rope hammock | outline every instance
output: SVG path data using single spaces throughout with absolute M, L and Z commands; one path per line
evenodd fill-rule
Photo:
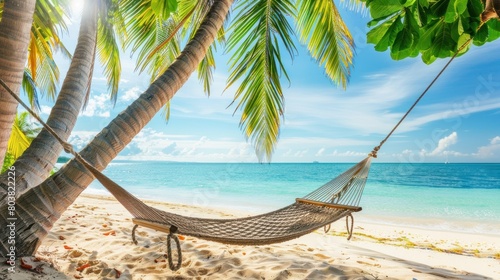
M 38 120 L 47 131 L 61 143 L 65 151 L 73 155 L 77 161 L 84 165 L 103 186 L 127 209 L 134 218 L 132 220 L 135 225 L 132 231 L 132 239 L 136 245 L 135 231 L 138 226 L 142 226 L 168 233 L 167 242 L 167 251 L 169 266 L 173 271 L 180 268 L 182 260 L 180 242 L 176 234 L 180 234 L 222 243 L 241 245 L 261 245 L 287 241 L 312 232 L 322 227 L 328 232 L 331 223 L 345 217 L 349 240 L 352 235 L 353 223 L 352 213 L 363 210 L 359 204 L 368 175 L 372 157 L 377 158 L 377 152 L 427 92 L 461 50 L 470 42 L 471 38 L 458 49 L 455 55 L 451 58 L 386 137 L 373 150 L 365 159 L 309 194 L 301 198 L 297 198 L 293 204 L 268 213 L 250 217 L 231 219 L 209 219 L 184 216 L 157 209 L 146 204 L 103 174 L 78 153 L 74 151 L 72 146 L 61 138 L 0 79 L 0 84 L 34 117 Z M 176 244 L 177 254 L 176 264 L 174 263 L 172 251 L 172 242 Z M 349 217 L 351 222 L 349 227 Z

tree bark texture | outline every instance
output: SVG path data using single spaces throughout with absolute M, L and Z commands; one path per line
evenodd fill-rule
M 0 77 L 17 95 L 19 93 L 27 58 L 27 52 L 30 39 L 31 29 L 36 0 L 5 0 L 2 17 L 0 21 Z M 0 162 L 3 162 L 7 150 L 7 146 L 17 109 L 17 101 L 13 99 L 7 91 L 2 87 L 0 90 Z

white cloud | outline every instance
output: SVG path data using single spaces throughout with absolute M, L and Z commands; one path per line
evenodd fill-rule
M 255 161 L 253 150 L 248 144 L 241 140 L 222 139 L 213 140 L 206 136 L 182 135 L 171 135 L 148 128 L 144 128 L 120 154 L 120 159 L 147 160 L 160 160 L 210 162 L 228 162 Z
M 41 114 L 48 115 L 50 114 L 52 108 L 48 106 L 44 105 L 41 105 L 40 112 L 41 110 Z
M 475 100 L 474 105 L 454 108 L 449 102 L 435 104 L 431 106 L 427 106 L 425 109 L 428 113 L 422 116 L 410 119 L 405 122 L 405 127 L 412 127 L 416 128 L 428 123 L 441 120 L 449 120 L 454 129 L 458 129 L 462 123 L 462 118 L 466 118 L 471 114 L 476 113 L 498 109 L 500 109 L 500 98 L 488 98 L 490 99 Z
M 280 140 L 278 144 L 278 148 L 285 147 L 302 147 L 304 146 L 317 147 L 321 146 L 325 149 L 338 147 L 343 146 L 364 146 L 366 145 L 370 146 L 374 143 L 370 140 L 366 140 L 347 138 L 338 138 L 316 137 L 288 137 Z
M 325 148 L 320 148 L 322 149 L 319 149 L 317 153 L 314 155 L 318 157 L 319 156 L 323 156 L 324 152 L 325 152 Z
M 294 152 L 293 156 L 296 158 L 301 158 L 307 155 L 309 151 L 308 149 L 302 149 L 304 150 L 299 150 Z
M 276 150 L 273 156 L 273 162 L 310 162 L 314 161 L 329 162 L 339 162 L 348 161 L 350 162 L 362 159 L 367 155 L 373 145 L 373 141 L 347 138 L 298 137 L 289 137 L 281 139 L 277 146 Z M 354 151 L 358 149 L 361 151 Z
M 457 133 L 455 132 L 454 132 L 449 135 L 439 140 L 438 143 L 437 147 L 428 155 L 432 155 L 431 156 L 442 154 L 446 149 L 452 145 L 457 143 L 458 137 Z
M 336 150 L 335 150 L 332 155 L 336 157 L 355 157 L 357 158 L 362 157 L 360 158 L 367 156 L 368 154 L 367 152 L 363 152 L 349 151 L 340 152 Z
M 99 95 L 92 95 L 89 99 L 86 108 L 82 111 L 81 115 L 83 116 L 90 117 L 98 116 L 99 117 L 110 117 L 111 103 L 109 100 L 109 95 L 103 93 Z
M 367 79 L 382 79 L 387 77 L 387 74 L 381 73 L 377 73 L 375 74 L 365 75 L 364 78 Z
M 69 143 L 75 147 L 78 151 L 84 148 L 95 136 L 98 132 L 96 131 L 73 131 L 70 136 L 68 140 Z
M 448 135 L 443 137 L 438 140 L 434 140 L 428 139 L 430 141 L 422 141 L 422 143 L 425 143 L 420 151 L 415 151 L 408 149 L 406 149 L 399 153 L 394 153 L 390 155 L 391 158 L 403 162 L 411 162 L 442 161 L 447 161 L 451 158 L 459 158 L 463 159 L 471 155 L 469 154 L 451 150 L 449 148 L 458 142 L 458 136 L 457 132 L 453 132 Z M 435 148 L 432 147 L 435 145 Z
M 131 101 L 135 100 L 139 97 L 142 92 L 138 87 L 133 87 L 128 90 L 122 95 L 120 96 L 120 100 L 125 101 Z
M 491 139 L 489 144 L 488 145 L 479 147 L 476 156 L 483 159 L 489 158 L 497 161 L 500 157 L 500 136 L 497 136 L 492 139 Z

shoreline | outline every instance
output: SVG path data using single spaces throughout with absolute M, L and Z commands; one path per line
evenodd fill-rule
M 6 264 L 1 265 L 0 278 L 17 280 L 28 279 L 35 276 L 39 279 L 164 279 L 170 277 L 178 279 L 336 279 L 441 279 L 445 278 L 462 279 L 500 279 L 500 235 L 493 236 L 395 226 L 367 222 L 356 212 L 353 237 L 347 242 L 344 220 L 336 221 L 327 235 L 322 229 L 294 240 L 266 246 L 232 246 L 202 240 L 186 236 L 181 242 L 183 257 L 182 267 L 177 271 L 171 272 L 163 255 L 165 234 L 139 227 L 137 231 L 138 246 L 133 244 L 130 235 L 132 228 L 131 216 L 113 197 L 84 193 L 76 200 L 56 223 L 36 254 L 38 260 L 24 259 L 35 266 L 41 262 L 45 274 L 40 275 L 17 267 L 16 272 L 6 275 Z M 189 216 L 220 218 L 242 217 L 249 214 L 245 212 L 178 204 L 151 200 L 143 200 L 154 207 Z

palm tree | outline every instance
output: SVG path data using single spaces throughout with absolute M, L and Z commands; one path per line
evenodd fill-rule
M 65 140 L 69 137 L 74 126 L 85 99 L 89 92 L 92 73 L 96 51 L 97 33 L 97 17 L 96 13 L 97 5 L 97 0 L 86 1 L 81 22 L 81 28 L 76 49 L 67 74 L 64 81 L 56 102 L 52 109 L 47 121 L 48 125 L 55 130 L 60 137 Z M 17 177 L 15 181 L 16 189 L 16 196 L 21 195 L 25 190 L 37 185 L 47 178 L 63 148 L 53 136 L 43 129 L 26 151 L 14 164 L 16 172 L 24 175 Z M 0 174 L 0 184 L 3 188 L 1 189 L 7 189 L 6 185 L 8 173 Z
M 110 87 L 112 97 L 116 98 L 121 70 L 119 59 L 119 53 L 110 18 L 117 14 L 109 2 L 98 0 L 85 2 L 96 7 L 85 7 L 84 16 L 81 23 L 82 27 L 74 56 L 56 102 L 48 118 L 47 123 L 58 132 L 59 137 L 66 140 L 69 136 L 76 122 L 77 117 L 84 101 L 89 96 L 91 78 L 96 52 L 103 63 Z M 16 195 L 20 195 L 25 190 L 37 185 L 47 178 L 62 150 L 62 146 L 44 129 L 24 154 L 16 161 L 15 166 L 16 171 L 24 176 L 19 176 L 15 182 L 17 190 Z M 59 42 L 59 38 L 54 30 L 54 23 L 63 20 L 58 17 L 51 17 L 52 24 L 40 19 L 41 15 L 50 14 L 44 10 L 51 10 L 54 15 L 61 10 L 56 8 L 47 0 L 37 2 L 34 23 L 32 29 L 32 34 L 46 34 L 41 39 Z M 30 49 L 30 56 L 35 52 L 33 59 L 35 63 L 40 61 L 39 66 L 48 64 L 54 66 L 51 54 L 51 48 L 44 47 L 40 56 L 34 47 Z M 6 190 L 7 174 L 1 174 L 0 179 L 0 185 Z M 58 68 L 49 68 L 48 70 L 39 72 L 51 74 Z M 49 83 L 49 93 L 53 96 L 54 87 Z M 54 47 L 65 47 L 60 44 L 53 43 Z M 30 101 L 33 108 L 33 97 Z M 30 69 L 41 68 L 31 66 Z M 53 74 L 45 77 L 55 77 Z M 50 80 L 54 80 L 45 78 L 43 81 Z M 40 41 L 32 39 L 32 46 L 34 41 Z M 63 16 L 62 12 L 57 16 Z M 46 12 L 36 12 L 41 10 Z M 47 30 L 43 32 L 39 30 Z
M 295 49 L 290 34 L 293 30 L 286 19 L 293 16 L 304 26 L 296 28 L 304 41 L 311 39 L 316 43 L 309 44 L 310 53 L 325 67 L 327 74 L 334 76 L 345 87 L 351 61 L 352 40 L 343 25 L 338 28 L 338 19 L 333 19 L 337 14 L 332 2 L 328 0 L 320 1 L 302 1 L 304 5 L 299 5 L 299 13 L 295 14 L 293 3 L 286 1 L 242 1 L 240 8 L 239 16 L 245 19 L 235 21 L 234 39 L 229 39 L 228 48 L 235 51 L 232 61 L 233 72 L 229 81 L 230 85 L 239 79 L 244 79 L 237 91 L 238 106 L 243 108 L 242 126 L 246 134 L 253 140 L 260 158 L 270 157 L 279 132 L 279 119 L 283 112 L 283 98 L 280 83 L 279 71 L 285 70 L 280 56 L 279 45 L 283 44 L 292 56 Z M 226 18 L 233 0 L 218 0 L 213 2 L 203 21 L 181 53 L 165 72 L 159 76 L 145 92 L 96 136 L 80 154 L 99 169 L 103 169 L 132 139 L 172 97 L 188 78 L 199 66 L 216 37 Z M 40 185 L 27 191 L 16 200 L 17 204 L 23 206 L 17 211 L 18 223 L 16 227 L 19 234 L 19 256 L 32 254 L 46 235 L 53 224 L 94 178 L 77 161 L 71 161 Z M 7 240 L 2 236 L 0 250 L 6 252 Z M 250 73 L 255 73 L 258 82 L 251 81 Z M 1 206 L 0 215 L 7 213 L 6 206 Z M 330 48 L 336 49 L 338 53 L 334 55 Z M 254 18 L 248 15 L 255 12 Z
M 178 58 L 164 74 L 159 78 L 132 104 L 103 130 L 81 154 L 101 170 L 145 125 L 154 115 L 174 94 L 182 85 L 196 68 L 215 38 L 218 30 L 222 25 L 233 0 L 219 0 L 214 2 L 211 10 L 195 35 Z M 93 178 L 81 165 L 73 160 L 40 185 L 27 191 L 16 200 L 17 205 L 24 205 L 17 209 L 18 221 L 16 228 L 18 233 L 17 256 L 31 255 L 39 245 L 42 239 L 46 236 L 52 225 L 60 216 L 63 211 L 76 199 L 83 189 L 77 186 L 89 184 Z M 2 235 L 0 250 L 4 256 L 8 251 L 8 240 Z M 7 209 L 7 205 L 1 205 L 0 212 Z M 5 222 L 6 210 L 0 215 Z M 101 149 L 105 153 L 96 153 L 96 148 Z
M 30 32 L 32 24 L 36 0 L 17 1 L 15 0 L 5 0 L 3 4 L 3 11 L 0 23 L 0 66 L 0 76 L 15 93 L 19 92 L 20 87 L 26 63 L 27 51 L 30 40 Z M 13 121 L 16 114 L 17 103 L 8 93 L 5 89 L 1 88 L 0 91 L 0 160 L 2 163 L 7 149 L 8 139 L 9 139 Z
M 29 36 L 28 53 L 28 57 L 24 56 L 25 61 L 22 63 L 25 65 L 22 80 L 22 87 L 33 109 L 38 109 L 38 100 L 40 95 L 44 95 L 51 99 L 55 98 L 57 91 L 57 84 L 59 81 L 59 71 L 53 57 L 54 50 L 59 50 L 65 57 L 71 57 L 59 37 L 59 32 L 66 29 L 64 17 L 68 17 L 68 10 L 67 0 L 40 0 L 36 2 L 33 15 L 33 19 L 30 31 L 26 36 Z M 19 23 L 14 23 L 15 20 L 26 21 L 24 17 L 12 18 L 9 24 L 17 27 Z M 2 112 L 0 119 L 4 119 L 7 126 L 7 119 L 11 119 L 10 113 Z M 4 6 L 7 10 L 9 5 L 1 1 L 0 4 L 0 15 L 3 14 Z M 8 108 L 15 105 L 7 103 L 3 104 L 4 100 L 0 98 L 0 106 Z M 2 49 L 10 59 L 9 49 Z M 15 34 L 19 37 L 23 36 L 18 29 Z M 2 132 L 8 133 L 8 130 L 2 130 Z M 2 154 L 2 149 L 0 146 L 0 154 Z M 9 27 L 8 30 L 16 30 Z M 19 9 L 24 7 L 22 6 L 16 8 Z M 9 72 L 14 69 L 8 69 Z

